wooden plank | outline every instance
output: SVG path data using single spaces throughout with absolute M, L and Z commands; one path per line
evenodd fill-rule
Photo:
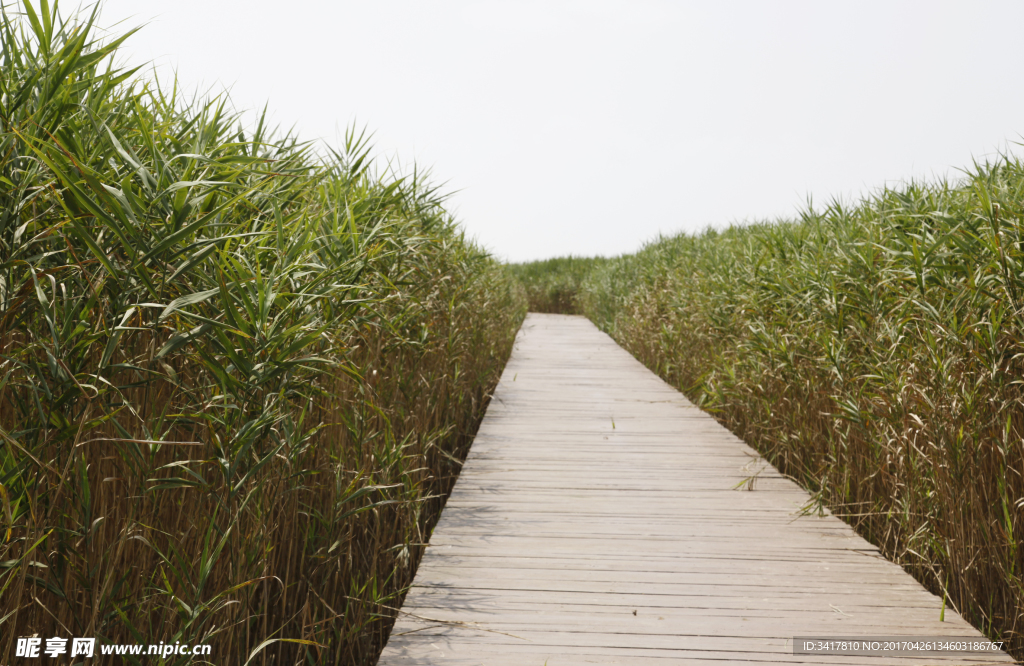
M 432 537 L 381 661 L 382 666 L 438 664 L 501 665 L 782 663 L 852 665 L 1014 663 L 1006 654 L 864 656 L 794 655 L 794 636 L 918 636 L 981 637 L 980 633 L 836 517 L 805 514 L 811 498 L 743 443 L 650 372 L 583 318 L 529 314 L 457 483 Z

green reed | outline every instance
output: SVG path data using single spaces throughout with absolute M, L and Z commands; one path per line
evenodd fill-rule
M 799 219 L 749 225 L 660 239 L 639 252 L 595 268 L 581 287 L 582 310 L 630 351 L 813 492 L 816 505 L 832 509 L 979 628 L 1010 641 L 1018 658 L 1024 656 L 1022 613 L 1024 609 L 1024 520 L 1024 310 L 1024 164 L 1008 155 L 994 163 L 974 165 L 962 182 L 914 183 L 884 191 L 851 206 L 836 201 L 823 210 L 806 210 Z
M 96 11 L 65 18 L 45 0 L 5 8 L 0 23 L 0 442 L 0 662 L 12 661 L 16 636 L 95 636 L 107 643 L 212 643 L 214 663 L 372 664 L 505 359 L 525 308 L 522 292 L 504 269 L 465 239 L 442 204 L 443 197 L 421 177 L 376 170 L 365 137 L 350 131 L 342 148 L 324 153 L 268 126 L 261 116 L 251 128 L 232 112 L 228 98 L 186 99 L 174 83 L 148 82 L 111 64 L 124 37 L 96 38 Z M 185 664 L 192 658 L 172 656 L 161 663 Z
M 524 288 L 530 311 L 542 313 L 565 314 L 583 314 L 579 300 L 580 288 L 583 282 L 595 267 L 603 265 L 607 260 L 602 257 L 587 258 L 570 256 L 532 262 L 508 265 L 511 272 Z

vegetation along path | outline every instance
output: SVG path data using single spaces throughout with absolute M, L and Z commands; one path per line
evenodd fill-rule
M 765 463 L 755 452 L 635 360 L 583 317 L 529 314 L 460 476 L 435 531 L 379 665 L 448 664 L 524 665 L 733 663 L 737 662 L 861 664 L 1013 663 L 1005 654 L 886 656 L 795 655 L 794 636 L 945 636 L 982 638 L 980 633 L 836 517 L 805 514 L 810 495 Z

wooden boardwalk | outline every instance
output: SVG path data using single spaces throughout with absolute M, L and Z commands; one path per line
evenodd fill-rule
M 1003 653 L 987 656 L 873 656 L 793 655 L 794 636 L 982 636 L 948 607 L 941 623 L 942 602 L 836 518 L 799 515 L 809 495 L 763 462 L 755 452 L 648 370 L 582 317 L 530 314 L 527 319 L 456 486 L 431 540 L 379 665 L 567 666 L 578 664 L 723 664 L 732 663 L 899 664 L 1014 663 Z M 734 489 L 756 474 L 752 491 Z

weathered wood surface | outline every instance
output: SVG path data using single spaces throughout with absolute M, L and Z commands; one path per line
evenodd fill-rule
M 438 524 L 379 665 L 388 666 L 439 664 L 506 666 L 597 664 L 718 664 L 739 662 L 849 664 L 1014 663 L 1005 655 L 889 657 L 793 655 L 793 636 L 982 636 L 948 607 L 941 623 L 942 602 L 837 518 L 800 515 L 811 498 L 748 447 L 648 370 L 583 317 L 530 314 L 527 319 L 456 486 Z M 735 489 L 753 477 L 753 491 Z

